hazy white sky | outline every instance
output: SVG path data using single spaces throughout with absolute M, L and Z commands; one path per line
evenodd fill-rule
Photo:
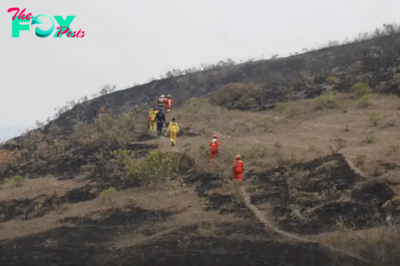
M 33 125 L 37 119 L 42 120 L 54 114 L 53 109 L 62 105 L 67 101 L 97 92 L 102 84 L 116 85 L 118 89 L 123 89 L 137 82 L 142 83 L 152 76 L 157 77 L 172 68 L 184 69 L 206 63 L 215 63 L 222 59 L 231 58 L 236 61 L 264 55 L 268 57 L 273 54 L 285 55 L 332 40 L 342 40 L 363 31 L 368 31 L 399 19 L 400 0 L 340 0 L 332 1 L 310 0 L 109 0 L 72 0 L 66 1 L 44 0 L 0 0 L 0 32 L 1 36 L 0 53 L 0 81 L 1 105 L 0 128 L 23 125 Z M 74 39 L 60 38 L 38 38 L 34 33 L 35 25 L 31 26 L 29 31 L 21 31 L 21 38 L 11 38 L 11 19 L 13 14 L 6 12 L 11 7 L 27 8 L 25 13 L 55 15 L 67 16 L 72 14 L 76 16 L 71 25 L 72 30 L 84 30 L 87 35 L 83 38 Z

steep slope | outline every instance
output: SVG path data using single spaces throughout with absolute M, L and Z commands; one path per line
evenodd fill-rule
M 329 47 L 285 58 L 258 61 L 228 66 L 219 67 L 209 70 L 196 72 L 154 81 L 127 89 L 108 94 L 78 105 L 63 114 L 44 128 L 47 133 L 52 124 L 62 128 L 64 132 L 69 132 L 76 120 L 90 122 L 93 118 L 94 108 L 98 105 L 104 105 L 108 111 L 116 114 L 127 111 L 141 104 L 152 104 L 159 94 L 172 94 L 177 107 L 192 97 L 206 96 L 213 92 L 230 83 L 254 84 L 261 88 L 254 96 L 255 101 L 241 107 L 245 109 L 261 110 L 273 107 L 276 102 L 280 100 L 302 98 L 311 98 L 319 95 L 331 85 L 325 78 L 333 75 L 342 79 L 341 84 L 334 84 L 335 89 L 346 90 L 354 83 L 361 80 L 367 81 L 372 88 L 384 93 L 398 93 L 398 84 L 397 79 L 393 72 L 393 67 L 400 65 L 399 44 L 399 34 L 396 26 L 386 24 L 382 30 L 378 30 L 368 39 L 357 39 L 352 43 Z
M 109 133 L 99 138 L 107 139 L 115 132 L 124 135 L 126 130 L 116 117 L 109 119 L 105 116 L 94 124 L 83 127 L 68 139 L 76 149 L 64 162 L 69 168 L 49 165 L 36 169 L 43 177 L 28 179 L 17 187 L 18 179 L 12 177 L 1 185 L 0 210 L 1 227 L 0 246 L 2 253 L 0 260 L 3 265 L 54 264 L 75 265 L 82 262 L 86 265 L 131 265 L 133 260 L 138 265 L 207 265 L 216 263 L 234 265 L 269 263 L 287 265 L 333 265 L 392 265 L 396 260 L 398 233 L 393 226 L 384 222 L 388 217 L 398 217 L 396 207 L 400 181 L 397 177 L 399 153 L 393 146 L 397 136 L 398 121 L 387 127 L 385 120 L 397 115 L 397 98 L 371 94 L 371 107 L 361 107 L 351 93 L 336 96 L 337 101 L 348 104 L 346 112 L 340 109 L 317 110 L 318 100 L 304 100 L 287 103 L 286 109 L 259 112 L 234 111 L 214 106 L 201 99 L 193 99 L 174 111 L 182 130 L 176 146 L 172 148 L 167 137 L 155 138 L 127 145 L 113 156 L 107 158 L 108 150 L 96 155 L 92 144 L 100 140 L 92 134 L 108 129 Z M 241 153 L 247 168 L 242 191 L 236 189 L 231 183 L 230 166 L 235 153 Z M 208 142 L 214 131 L 218 133 L 221 144 L 221 156 L 212 167 L 208 162 Z M 344 155 L 330 155 L 329 140 L 343 138 L 347 143 L 341 150 Z M 78 164 L 83 151 L 88 152 L 82 159 L 84 163 L 80 171 L 72 176 L 68 171 Z M 376 127 L 370 120 L 371 111 L 388 117 L 381 119 Z M 373 264 L 379 258 L 381 248 L 385 251 L 386 264 Z M 375 141 L 370 143 L 363 141 L 370 130 L 375 132 Z M 136 171 L 124 173 L 124 163 L 135 165 Z M 170 172 L 169 158 L 174 158 L 178 172 Z M 48 150 L 41 148 L 36 156 L 37 165 Z M 354 171 L 347 161 L 351 161 L 362 170 L 363 176 Z M 20 170 L 33 177 L 36 173 L 21 166 Z M 135 150 L 134 154 L 125 157 L 128 149 Z M 340 241 L 340 237 L 353 239 L 346 242 Z M 144 182 L 143 177 L 149 178 L 151 182 Z M 63 180 L 65 175 L 70 176 L 68 180 Z M 56 176 L 45 176 L 57 172 Z M 132 179 L 140 182 L 127 182 Z
M 3 146 L 0 162 L 0 259 L 1 265 L 163 265 L 284 265 L 393 266 L 399 261 L 399 242 L 400 196 L 398 126 L 399 101 L 397 95 L 385 96 L 376 92 L 397 91 L 399 82 L 396 58 L 398 49 L 397 32 L 387 36 L 307 53 L 300 56 L 238 65 L 165 79 L 106 95 L 74 107 L 51 123 L 62 127 L 60 134 L 52 132 L 49 125 Z M 149 133 L 147 122 L 148 108 L 136 105 L 150 103 L 158 93 L 172 93 L 177 104 L 168 120 L 174 115 L 180 125 L 181 132 L 176 146 L 171 146 L 168 138 Z M 232 182 L 231 164 L 236 153 L 242 154 L 246 169 L 244 183 L 241 190 Z M 214 164 L 209 164 L 209 139 L 216 132 L 221 142 L 220 156 Z M 93 106 L 103 104 L 109 111 L 98 119 L 93 119 Z M 246 108 L 257 112 L 233 110 Z M 375 92 L 370 93 L 369 84 Z

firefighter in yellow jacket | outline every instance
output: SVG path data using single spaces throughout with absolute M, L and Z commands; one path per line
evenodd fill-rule
M 148 118 L 150 126 L 150 131 L 152 132 L 156 132 L 156 123 L 155 118 L 158 112 L 154 106 L 153 106 L 150 111 L 149 114 L 149 118 Z
M 171 146 L 175 146 L 177 136 L 179 132 L 179 128 L 178 124 L 175 120 L 175 118 L 172 118 L 172 120 L 169 124 L 167 131 L 169 134 L 171 142 Z

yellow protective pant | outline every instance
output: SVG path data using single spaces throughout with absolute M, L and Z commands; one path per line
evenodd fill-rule
M 157 130 L 157 126 L 156 121 L 150 121 L 150 131 L 152 132 L 156 132 Z
M 169 133 L 171 142 L 174 144 L 176 143 L 177 136 L 177 132 L 173 131 L 170 131 Z

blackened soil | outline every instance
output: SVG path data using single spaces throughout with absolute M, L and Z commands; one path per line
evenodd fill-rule
M 377 182 L 366 182 L 356 173 L 350 167 L 341 155 L 335 155 L 315 160 L 302 164 L 296 164 L 290 169 L 279 168 L 260 174 L 254 182 L 258 187 L 251 195 L 251 203 L 257 205 L 269 202 L 278 225 L 283 230 L 301 234 L 317 234 L 321 232 L 337 230 L 338 223 L 354 229 L 363 229 L 381 225 L 386 218 L 380 206 L 395 195 L 392 189 L 386 184 Z M 344 201 L 339 199 L 345 194 L 352 200 Z
M 207 197 L 208 205 L 205 209 L 207 211 L 212 210 L 219 211 L 220 214 L 233 214 L 238 217 L 247 218 L 254 218 L 253 214 L 246 206 L 243 201 L 231 194 L 227 195 L 218 194 L 214 193 Z
M 196 266 L 217 265 L 226 265 L 235 266 L 252 265 L 256 266 L 260 265 L 289 265 L 304 266 L 314 265 L 325 266 L 332 265 L 332 260 L 315 245 L 294 245 L 275 242 L 267 238 L 256 239 L 242 239 L 227 235 L 203 236 L 196 234 L 194 227 L 185 227 L 164 237 L 160 240 L 140 246 L 132 247 L 116 251 L 115 256 L 119 258 L 114 260 L 118 265 L 125 266 L 132 265 L 133 260 L 137 263 L 133 265 L 159 266 L 192 265 Z M 353 265 L 363 265 L 355 261 Z M 231 227 L 227 223 L 225 227 Z
M 316 234 L 337 229 L 341 226 L 344 226 L 355 229 L 370 228 L 383 223 L 385 218 L 384 216 L 375 209 L 368 205 L 354 202 L 340 202 L 336 203 L 329 203 L 315 209 L 312 217 L 304 217 L 304 219 L 296 215 L 289 209 L 285 207 L 286 215 L 280 208 L 281 216 L 279 222 L 280 226 L 282 229 L 300 234 Z
M 352 191 L 352 199 L 356 201 L 362 202 L 366 202 L 379 206 L 383 204 L 387 201 L 393 198 L 395 195 L 394 191 L 390 188 L 390 186 L 384 183 L 376 182 L 367 182 L 363 184 L 362 183 L 361 188 L 358 188 Z
M 296 188 L 306 192 L 320 192 L 334 189 L 341 190 L 349 189 L 354 185 L 356 181 L 361 180 L 361 177 L 353 171 L 341 155 L 336 155 L 332 156 L 328 156 L 324 158 L 311 161 L 306 163 L 294 165 L 292 168 L 292 175 L 301 171 L 309 171 L 308 180 L 307 182 L 301 182 L 301 180 L 295 180 L 294 184 Z
M 203 197 L 207 197 L 207 192 L 213 189 L 220 188 L 223 186 L 224 182 L 221 178 L 212 175 L 208 173 L 202 173 L 200 176 L 196 177 L 196 175 L 192 175 L 185 180 L 186 183 L 195 185 L 195 190 L 198 196 L 202 198 Z
M 58 265 L 99 265 L 96 261 L 96 257 L 105 254 L 110 254 L 109 247 L 105 246 L 105 242 L 109 241 L 120 234 L 136 231 L 141 225 L 154 221 L 163 221 L 173 214 L 169 212 L 162 212 L 145 210 L 138 208 L 133 208 L 125 211 L 119 210 L 113 210 L 109 213 L 103 213 L 103 218 L 100 220 L 92 220 L 88 218 L 80 219 L 74 219 L 78 226 L 63 226 L 59 228 L 42 233 L 22 238 L 5 241 L 0 242 L 0 265 L 18 265 L 22 266 L 35 265 L 51 266 Z M 114 262 L 108 265 L 116 265 Z M 73 219 L 67 222 L 73 222 Z
M 87 201 L 94 199 L 96 195 L 90 193 L 92 186 L 85 186 L 80 188 L 74 189 L 68 192 L 63 196 L 60 197 L 55 194 L 51 195 L 41 195 L 35 198 L 31 199 L 15 199 L 7 201 L 0 201 L 0 222 L 5 222 L 14 219 L 18 218 L 24 220 L 28 220 L 34 218 L 40 217 L 54 210 L 58 206 L 64 203 L 75 203 Z
M 162 266 L 191 265 L 229 265 L 233 266 L 252 265 L 290 265 L 307 266 L 312 265 L 327 266 L 333 265 L 329 256 L 315 245 L 298 245 L 275 242 L 263 235 L 260 228 L 254 228 L 249 224 L 233 224 L 227 223 L 217 226 L 213 235 L 205 236 L 198 233 L 199 225 L 182 227 L 158 239 L 120 249 L 116 249 L 109 243 L 120 234 L 139 231 L 142 225 L 150 223 L 162 217 L 166 219 L 171 216 L 166 213 L 159 213 L 136 208 L 114 215 L 110 215 L 100 222 L 83 222 L 77 227 L 70 227 L 64 226 L 57 229 L 23 238 L 0 242 L 0 265 L 28 266 L 33 265 L 52 266 L 56 265 L 71 266 L 118 265 L 125 266 Z M 364 266 L 355 260 L 351 265 Z

